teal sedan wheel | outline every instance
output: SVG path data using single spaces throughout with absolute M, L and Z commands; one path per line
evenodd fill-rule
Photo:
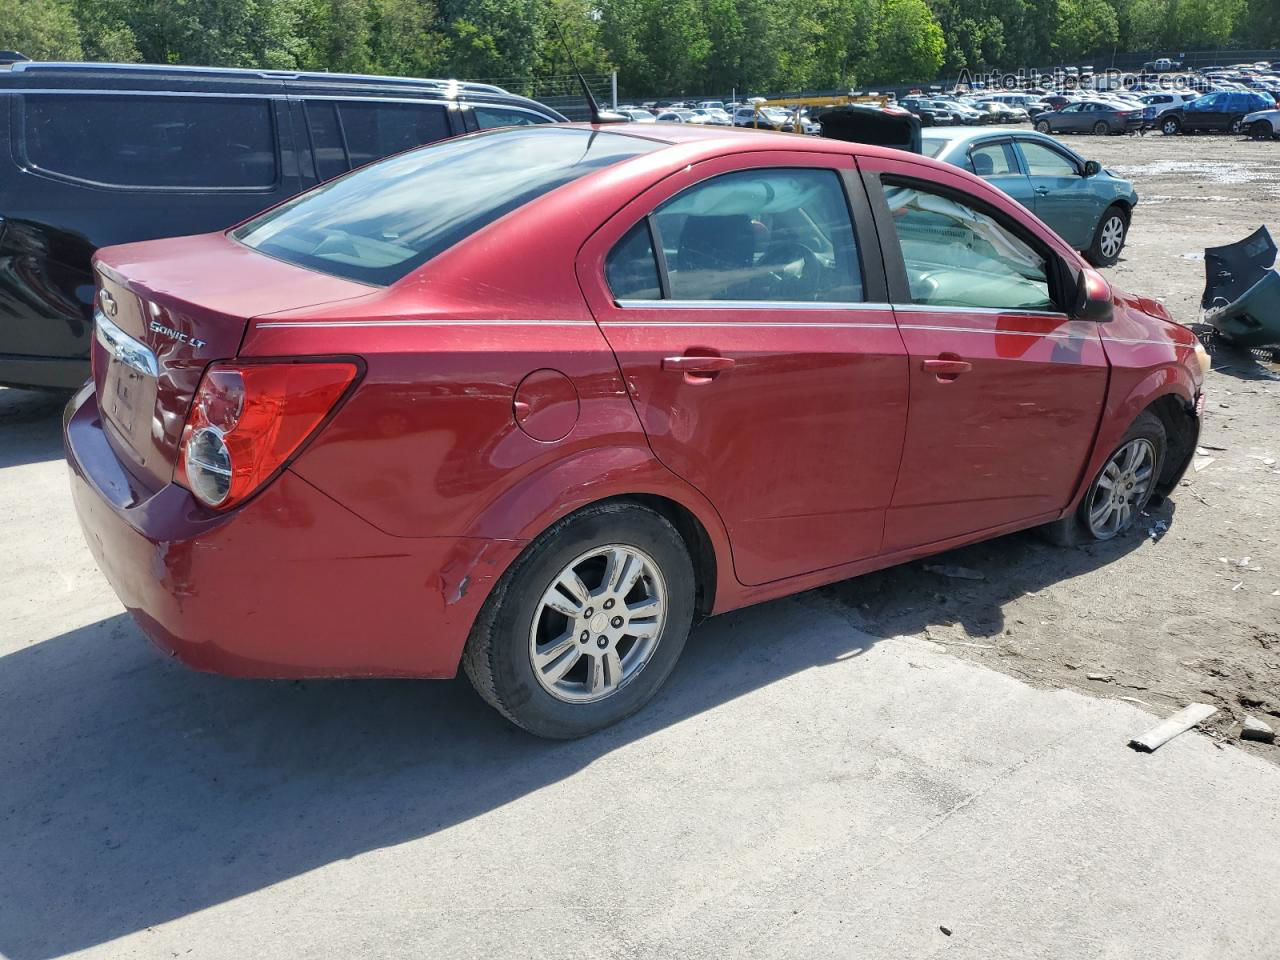
M 1112 206 L 1105 211 L 1096 228 L 1092 244 L 1086 252 L 1086 257 L 1095 267 L 1106 267 L 1116 264 L 1123 249 L 1127 235 L 1128 219 L 1123 210 L 1116 206 Z

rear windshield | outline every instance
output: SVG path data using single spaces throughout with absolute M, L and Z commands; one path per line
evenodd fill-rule
M 235 238 L 267 255 L 322 272 L 365 283 L 387 286 L 495 220 L 531 201 L 596 170 L 661 147 L 664 143 L 630 136 L 575 129 L 509 129 L 459 138 L 414 150 L 362 168 L 307 192 L 236 229 Z

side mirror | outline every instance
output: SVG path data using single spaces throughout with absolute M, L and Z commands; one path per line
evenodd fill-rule
M 1087 160 L 1084 166 L 1084 177 L 1089 178 L 1098 175 L 1102 170 L 1101 164 L 1095 160 Z
M 1113 308 L 1113 295 L 1109 283 L 1093 269 L 1083 268 L 1079 274 L 1070 314 L 1073 319 L 1103 322 L 1111 319 Z

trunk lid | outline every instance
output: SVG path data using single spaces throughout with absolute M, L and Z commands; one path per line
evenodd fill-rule
M 108 247 L 98 252 L 94 264 L 98 287 L 95 313 L 98 329 L 92 348 L 93 374 L 105 431 L 122 462 L 148 488 L 157 489 L 171 480 L 178 446 L 190 404 L 208 363 L 235 357 L 250 320 L 259 315 L 370 295 L 377 292 L 368 286 L 303 269 L 253 251 L 220 233 Z

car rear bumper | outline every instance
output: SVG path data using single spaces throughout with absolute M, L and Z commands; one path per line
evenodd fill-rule
M 31 356 L 0 353 L 0 385 L 18 387 L 63 390 L 75 390 L 90 376 L 90 366 L 88 358 L 63 358 Z
M 520 549 L 522 542 L 468 538 L 398 538 L 379 531 L 287 469 L 246 505 L 221 516 L 203 510 L 185 489 L 172 484 L 141 498 L 106 439 L 91 384 L 72 399 L 64 415 L 64 438 L 74 501 L 84 536 L 101 570 L 129 612 L 154 644 L 192 668 L 233 676 L 284 678 L 352 676 L 453 677 L 471 625 L 491 587 Z

